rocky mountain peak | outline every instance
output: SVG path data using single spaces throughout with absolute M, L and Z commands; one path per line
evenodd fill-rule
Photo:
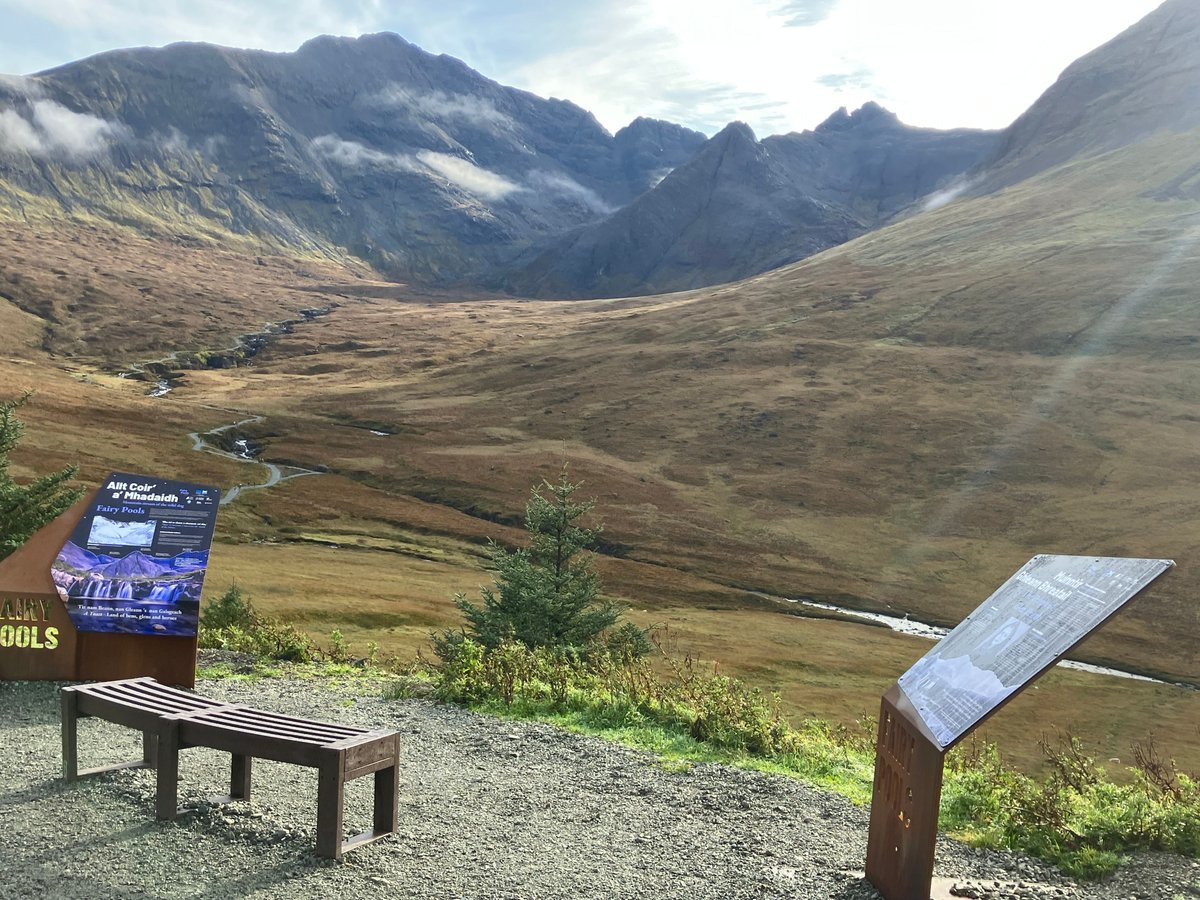
M 851 114 L 845 106 L 840 108 L 814 129 L 818 133 L 824 133 L 849 131 L 861 128 L 901 127 L 901 123 L 895 114 L 873 101 L 869 101 Z
M 652 190 L 609 217 L 560 239 L 503 283 L 517 294 L 540 296 L 617 296 L 692 288 L 753 275 L 802 258 L 864 232 L 984 158 L 993 149 L 994 132 L 942 132 L 904 127 L 887 111 L 873 103 L 851 114 L 844 110 L 830 118 L 838 126 L 822 131 L 769 137 L 760 142 L 747 124 L 733 121 L 711 138 L 691 160 L 681 165 Z M 880 140 L 879 129 L 887 127 L 886 140 Z
M 715 142 L 757 144 L 758 140 L 752 128 L 743 121 L 733 121 L 728 124 L 711 139 Z

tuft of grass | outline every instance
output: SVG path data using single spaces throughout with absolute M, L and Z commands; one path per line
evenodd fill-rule
M 198 641 L 200 648 L 221 649 L 250 654 L 255 657 L 280 662 L 311 662 L 316 654 L 316 648 L 310 639 L 290 624 L 259 614 L 237 585 L 233 584 L 218 598 L 205 605 L 200 615 Z

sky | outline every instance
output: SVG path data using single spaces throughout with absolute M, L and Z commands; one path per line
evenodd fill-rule
M 666 119 L 712 134 L 734 119 L 748 123 L 759 137 L 812 128 L 841 106 L 854 109 L 873 99 L 916 126 L 1002 128 L 1028 108 L 1070 62 L 1115 36 L 1159 5 L 1158 0 L 693 0 L 0 0 L 0 74 L 29 74 L 106 50 L 187 40 L 288 52 L 316 34 L 356 35 L 391 30 L 428 51 L 455 56 L 491 79 L 544 96 L 570 100 L 589 110 L 612 132 L 639 116 Z

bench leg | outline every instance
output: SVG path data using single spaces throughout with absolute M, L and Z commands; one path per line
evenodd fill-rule
M 333 753 L 325 756 L 318 767 L 318 805 L 316 854 L 320 856 L 340 860 L 342 856 L 343 808 L 344 792 L 343 769 L 343 753 Z
M 178 724 L 168 720 L 161 723 L 157 743 L 157 771 L 156 818 L 161 821 L 175 820 L 178 814 L 179 737 Z
M 232 754 L 230 799 L 249 799 L 251 791 L 252 769 L 252 757 L 239 754 Z
M 148 730 L 143 732 L 143 766 L 147 768 L 155 768 L 157 765 L 158 736 L 156 732 Z
M 61 691 L 62 751 L 63 775 L 64 779 L 69 782 L 78 780 L 78 750 L 77 741 L 78 695 L 74 690 L 68 688 Z
M 374 773 L 374 817 L 373 826 L 376 835 L 395 832 L 398 825 L 398 766 L 394 765 Z

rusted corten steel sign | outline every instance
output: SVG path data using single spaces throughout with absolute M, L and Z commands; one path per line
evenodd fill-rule
M 149 675 L 167 684 L 194 685 L 200 595 L 221 494 L 215 487 L 113 472 L 100 487 L 43 528 L 0 564 L 0 680 L 110 680 Z
M 925 900 L 930 897 L 945 753 L 1079 644 L 1174 563 L 1170 560 L 1038 555 L 1034 557 L 890 687 L 881 700 L 866 875 L 887 900 Z

